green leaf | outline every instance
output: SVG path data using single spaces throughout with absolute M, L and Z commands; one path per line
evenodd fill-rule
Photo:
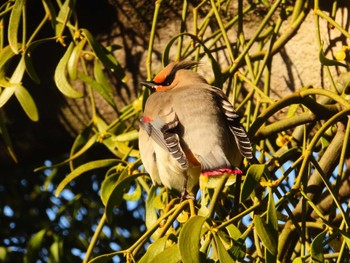
M 0 118 L 0 132 L 1 136 L 5 143 L 6 148 L 9 154 L 16 163 L 18 163 L 17 157 L 16 157 L 12 141 L 8 130 L 6 125 L 6 121 L 5 118 Z M 1 259 L 0 261 L 1 263 Z
M 83 158 L 77 158 L 80 156 L 76 156 L 76 158 L 75 158 L 71 158 L 75 156 L 76 152 L 77 153 L 83 149 L 82 155 L 86 150 L 87 150 L 95 143 L 98 138 L 98 133 L 91 137 L 91 135 L 94 131 L 93 130 L 94 126 L 92 121 L 90 121 L 81 133 L 77 135 L 70 150 L 70 155 L 69 153 L 71 164 L 71 166 L 74 167 L 78 166 L 82 164 Z M 85 148 L 86 144 L 89 147 Z
M 113 141 L 124 142 L 136 140 L 138 139 L 138 130 L 133 130 L 116 136 L 113 138 Z
M 129 193 L 125 193 L 123 196 L 123 199 L 129 201 L 137 201 L 141 198 L 142 194 L 142 190 L 141 186 L 137 183 L 136 182 L 136 187 L 133 191 Z
M 214 238 L 218 254 L 220 263 L 233 263 L 235 262 L 230 255 L 222 242 L 219 236 L 215 234 L 214 233 Z
M 25 67 L 24 58 L 22 57 L 8 82 L 5 80 L 1 79 L 0 84 L 0 86 L 6 87 L 7 88 L 3 89 L 0 95 L 0 107 L 2 107 L 12 96 L 15 92 L 17 87 L 21 86 L 21 82 L 25 71 Z
M 94 63 L 94 76 L 97 82 L 101 84 L 103 86 L 107 93 L 111 95 L 112 97 L 114 89 L 109 81 L 106 77 L 104 72 L 103 71 L 101 64 L 99 60 L 95 60 Z
M 231 256 L 235 259 L 241 261 L 243 261 L 245 257 L 246 252 L 246 247 L 244 241 L 245 240 L 239 239 L 237 240 L 232 240 L 232 244 L 228 251 Z
M 194 263 L 201 262 L 200 243 L 201 235 L 202 231 L 202 227 L 204 223 L 207 219 L 206 217 L 198 216 L 194 216 L 189 219 L 184 225 L 180 232 L 179 237 L 178 243 L 181 256 L 183 263 Z
M 164 251 L 163 251 L 154 257 L 150 262 L 151 263 L 165 262 L 168 263 L 176 263 L 181 262 L 181 256 L 179 248 L 180 247 L 176 244 L 169 248 L 164 249 Z
M 60 262 L 60 255 L 62 254 L 63 248 L 63 242 L 59 237 L 55 235 L 54 237 L 54 241 L 51 245 L 50 247 L 49 262 Z
M 8 257 L 8 252 L 6 247 L 0 246 L 0 262 L 6 262 L 6 258 Z
M 38 257 L 38 254 L 41 249 L 42 243 L 47 231 L 44 229 L 42 229 L 31 237 L 28 243 L 27 248 L 27 252 L 24 259 L 24 262 L 28 263 L 33 262 L 35 262 Z
M 277 247 L 278 245 L 278 224 L 277 213 L 274 201 L 272 188 L 270 186 L 269 188 L 267 210 L 267 218 L 266 223 L 269 229 L 272 236 L 271 238 L 277 242 Z M 276 262 L 276 256 L 278 255 L 270 253 L 268 249 L 265 256 L 266 262 Z
M 226 228 L 228 232 L 230 239 L 231 237 L 232 244 L 228 251 L 233 258 L 237 260 L 243 261 L 245 254 L 246 247 L 244 241 L 241 237 L 241 235 L 242 235 L 240 231 L 235 225 L 231 224 L 226 227 Z
M 75 80 L 77 79 L 78 65 L 79 60 L 81 56 L 82 49 L 83 49 L 86 43 L 86 38 L 83 38 L 76 46 L 75 45 L 67 63 L 67 71 L 70 78 L 70 79 Z
M 125 133 L 128 135 L 123 136 L 123 134 L 120 135 L 121 137 L 113 135 L 114 136 L 105 137 L 102 142 L 111 152 L 115 154 L 119 157 L 122 158 L 127 155 L 133 157 L 139 158 L 139 151 L 132 148 L 134 147 L 128 147 L 128 140 L 134 139 L 133 138 L 137 132 L 132 132 L 128 133 Z M 109 132 L 113 132 L 110 129 Z M 119 132 L 124 132 L 123 130 Z
M 274 234 L 274 230 L 261 219 L 260 215 L 254 215 L 253 222 L 258 235 L 266 249 L 273 255 L 277 256 L 277 246 L 278 244 Z
M 153 202 L 155 199 L 157 195 L 156 190 L 157 192 L 157 187 L 153 185 L 152 186 L 146 200 L 145 207 L 145 222 L 147 229 L 154 225 L 158 218 L 157 213 L 157 209 L 153 206 Z
M 110 260 L 114 257 L 119 254 L 123 255 L 126 252 L 124 251 L 117 251 L 119 252 L 115 252 L 107 254 L 101 255 L 97 257 L 94 258 L 87 263 L 103 263 L 110 262 Z
M 286 118 L 289 118 L 293 116 L 297 113 L 298 107 L 299 109 L 300 104 L 293 104 L 289 106 L 287 116 Z
M 241 234 L 240 230 L 235 226 L 235 225 L 231 224 L 226 227 L 226 228 L 228 232 L 228 233 L 231 238 L 236 240 L 236 239 L 240 238 Z
M 294 259 L 292 263 L 305 263 L 305 259 L 301 257 L 298 257 Z
M 80 156 L 88 150 L 91 146 L 95 144 L 97 139 L 98 139 L 99 135 L 98 133 L 90 137 L 82 146 L 78 151 L 75 151 L 76 149 L 72 147 L 69 159 L 60 164 L 67 163 L 65 162 L 71 161 Z
M 21 59 L 18 64 L 10 79 L 10 83 L 16 84 L 20 84 L 22 81 L 25 70 L 25 64 L 24 57 L 21 57 Z
M 10 60 L 11 59 L 16 55 L 13 51 L 10 46 L 7 46 L 0 50 L 0 75 L 2 78 L 5 74 L 6 67 L 5 66 Z
M 2 90 L 0 96 L 0 108 L 4 106 L 10 98 L 11 98 L 15 91 L 15 88 L 6 88 Z
M 311 245 L 311 252 L 310 252 L 313 262 L 324 262 L 324 258 L 323 245 L 323 241 L 327 233 L 327 231 L 325 230 L 316 236 Z
M 242 187 L 240 200 L 243 202 L 244 201 L 248 198 L 253 191 L 260 180 L 261 177 L 264 173 L 265 169 L 265 165 L 263 164 L 252 164 L 248 169 L 245 180 L 244 181 Z
M 154 243 L 149 245 L 146 252 L 142 258 L 140 259 L 139 263 L 146 263 L 151 262 L 152 259 L 163 251 L 166 247 L 169 237 L 169 235 L 165 236 L 164 236 L 155 241 Z M 170 235 L 173 236 L 175 235 Z
M 129 172 L 129 169 L 125 169 L 118 178 L 118 181 L 114 184 L 114 188 L 110 194 L 108 198 L 107 196 L 108 202 L 107 200 L 105 211 L 107 219 L 108 222 L 112 222 L 113 214 L 112 212 L 114 208 L 120 205 L 123 201 L 123 199 L 124 189 L 130 185 L 130 183 L 134 181 L 137 177 L 141 175 L 141 174 L 136 173 L 134 174 Z
M 91 87 L 101 95 L 108 103 L 110 105 L 114 108 L 116 108 L 115 102 L 114 102 L 113 98 L 102 85 L 89 76 L 81 72 L 78 72 L 78 77 L 88 85 Z
M 277 212 L 274 201 L 273 192 L 271 187 L 269 187 L 268 201 L 267 210 L 267 225 L 269 225 L 271 230 L 273 230 L 274 238 L 274 239 L 278 240 L 278 223 Z
M 38 121 L 39 119 L 38 111 L 34 101 L 29 93 L 24 87 L 20 86 L 19 86 L 15 88 L 15 95 L 20 104 L 27 115 L 32 121 Z
M 89 31 L 85 29 L 81 29 L 82 33 L 84 34 L 93 50 L 98 58 L 99 58 L 104 65 L 114 73 L 116 77 L 124 82 L 124 78 L 126 77 L 125 73 L 121 66 L 112 54 L 105 48 L 97 42 L 95 40 Z
M 116 165 L 119 161 L 120 160 L 112 159 L 106 159 L 102 160 L 92 161 L 84 164 L 78 167 L 69 174 L 61 181 L 56 190 L 56 198 L 61 192 L 71 181 L 79 176 L 84 173 L 91 170 Z
M 46 14 L 50 17 L 51 25 L 52 28 L 55 28 L 56 24 L 57 15 L 55 6 L 53 5 L 52 1 L 43 0 L 45 1 L 41 1 Z
M 52 37 L 50 38 L 46 38 L 35 41 L 32 42 L 26 49 L 23 56 L 24 56 L 25 65 L 26 71 L 30 77 L 35 83 L 40 84 L 40 79 L 35 70 L 32 61 L 32 54 L 36 48 L 45 43 L 49 41 L 52 41 L 57 39 L 56 37 Z
M 120 173 L 113 173 L 115 174 L 108 175 L 103 181 L 101 185 L 100 196 L 101 199 L 104 206 L 106 206 L 109 198 L 115 187 L 118 181 L 118 179 L 120 175 Z M 128 173 L 128 169 L 124 169 L 122 173 Z
M 167 196 L 167 195 L 164 191 L 160 191 L 155 197 L 152 202 L 152 206 L 159 210 L 164 209 L 167 201 L 165 201 Z M 153 186 L 151 187 L 153 188 L 157 189 L 157 186 Z
M 60 10 L 57 16 L 56 21 L 58 22 L 56 25 L 56 36 L 60 36 L 63 32 L 67 22 L 68 21 L 71 14 L 71 10 L 70 5 L 71 0 L 66 0 L 60 8 Z
M 56 68 L 54 76 L 55 82 L 57 86 L 57 87 L 65 96 L 73 98 L 79 98 L 83 96 L 82 94 L 74 89 L 73 88 L 68 81 L 66 77 L 66 67 L 69 59 L 72 53 L 74 47 L 74 43 L 72 41 L 61 59 L 60 60 Z
M 20 21 L 21 21 L 22 11 L 24 4 L 25 0 L 16 0 L 14 3 L 13 8 L 10 15 L 8 26 L 8 38 L 9 44 L 12 50 L 15 54 L 19 54 L 18 43 L 18 32 Z

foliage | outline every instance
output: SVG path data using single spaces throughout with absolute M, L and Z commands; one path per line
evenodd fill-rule
M 84 95 L 72 85 L 77 81 L 86 83 L 91 105 L 92 118 L 73 144 L 68 157 L 55 164 L 36 168 L 38 175 L 48 174 L 46 184 L 57 184 L 54 174 L 68 168 L 67 175 L 56 187 L 56 197 L 66 198 L 67 191 L 74 190 L 75 196 L 55 205 L 56 215 L 49 227 L 38 225 L 36 234 L 28 238 L 25 260 L 29 262 L 37 260 L 76 261 L 69 249 L 78 247 L 80 251 L 86 251 L 84 262 L 104 262 L 117 257 L 120 261 L 161 262 L 165 261 L 202 262 L 266 261 L 322 262 L 327 259 L 335 263 L 349 260 L 350 239 L 349 228 L 349 187 L 348 153 L 350 104 L 348 95 L 349 73 L 343 75 L 337 83 L 329 68 L 349 66 L 325 56 L 324 43 L 319 30 L 319 20 L 325 20 L 350 40 L 350 34 L 330 16 L 320 9 L 317 0 L 312 4 L 307 0 L 287 1 L 238 1 L 236 14 L 232 15 L 232 1 L 204 1 L 196 3 L 183 2 L 180 31 L 167 44 L 162 57 L 164 65 L 173 59 L 170 54 L 175 50 L 175 59 L 207 60 L 211 65 L 214 77 L 212 83 L 226 91 L 238 111 L 244 113 L 243 122 L 253 142 L 257 159 L 255 164 L 243 163 L 244 176 L 215 178 L 211 180 L 201 179 L 201 187 L 196 199 L 180 202 L 177 194 L 151 185 L 150 179 L 142 169 L 137 148 L 137 121 L 149 91 L 143 90 L 134 102 L 119 111 L 114 102 L 110 83 L 106 75 L 110 74 L 121 82 L 126 81 L 123 68 L 114 55 L 115 46 L 103 47 L 87 29 L 79 28 L 73 1 L 55 2 L 47 0 L 41 2 L 45 15 L 34 31 L 28 34 L 26 26 L 26 0 L 5 1 L 0 8 L 0 19 L 6 24 L 7 34 L 1 31 L 0 70 L 0 107 L 5 107 L 11 97 L 16 97 L 21 107 L 32 121 L 38 121 L 39 117 L 35 102 L 22 82 L 25 73 L 35 82 L 40 81 L 31 61 L 31 52 L 48 41 L 56 41 L 65 47 L 65 52 L 57 65 L 54 77 L 58 90 L 65 96 L 76 99 Z M 331 87 L 302 87 L 296 92 L 277 100 L 271 99 L 270 70 L 275 55 L 293 37 L 309 12 L 310 8 L 314 9 L 319 61 L 324 66 Z M 149 79 L 153 76 L 152 63 L 155 36 L 157 32 L 157 18 L 162 9 L 162 1 L 155 1 L 153 26 L 151 31 L 146 65 Z M 119 117 L 109 124 L 99 116 L 93 91 L 97 92 L 119 113 Z M 251 38 L 246 38 L 245 16 L 259 13 L 261 21 Z M 11 140 L 5 124 L 0 118 L 1 135 L 11 153 Z M 45 38 L 39 38 L 39 33 L 47 23 L 51 23 L 53 36 Z M 3 242 L 0 257 L 5 260 L 11 257 L 9 250 Z M 284 115 L 271 121 L 283 109 L 288 109 Z M 69 229 L 60 221 L 69 218 Z M 338 9 L 337 1 L 333 1 L 333 14 Z M 97 149 L 100 153 L 98 157 L 88 154 Z M 106 226 L 113 234 L 106 237 Z M 185 28 L 191 22 L 193 26 L 190 31 Z M 41 210 L 39 218 L 47 217 Z M 96 199 L 99 191 L 101 200 Z

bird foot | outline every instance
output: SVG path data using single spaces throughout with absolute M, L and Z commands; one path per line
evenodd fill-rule
M 181 202 L 182 202 L 186 200 L 190 199 L 194 200 L 195 199 L 194 196 L 188 193 L 186 188 L 185 187 L 182 191 L 181 196 Z
M 209 171 L 202 172 L 202 175 L 205 176 L 219 176 L 225 173 L 229 174 L 240 175 L 242 174 L 242 171 L 240 169 L 236 168 L 232 169 L 228 168 L 220 168 L 220 169 Z

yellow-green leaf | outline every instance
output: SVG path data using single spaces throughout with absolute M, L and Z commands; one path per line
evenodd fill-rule
M 255 188 L 257 184 L 260 180 L 261 176 L 264 174 L 265 166 L 264 164 L 252 164 L 248 169 L 245 180 L 244 181 L 242 187 L 240 201 L 244 201 L 248 198 Z
M 15 88 L 15 95 L 20 104 L 27 115 L 32 121 L 38 121 L 39 117 L 38 111 L 34 101 L 28 91 L 22 86 L 19 86 Z
M 108 94 L 113 95 L 113 91 L 114 89 L 109 81 L 106 77 L 104 72 L 103 71 L 101 64 L 99 60 L 95 60 L 94 63 L 94 76 L 97 82 L 101 84 L 104 88 Z
M 120 142 L 116 141 L 118 142 L 114 142 L 114 146 L 124 155 L 128 155 L 132 157 L 139 157 L 139 151 L 137 150 L 135 150 L 130 147 L 124 142 Z
M 4 76 L 5 70 L 6 68 L 4 67 L 10 60 L 11 59 L 16 55 L 13 51 L 10 46 L 7 46 L 0 50 L 0 76 Z
M 71 14 L 71 10 L 70 5 L 71 0 L 66 0 L 60 8 L 60 10 L 55 21 L 60 22 L 56 24 L 56 35 L 59 36 L 63 33 L 64 29 L 69 18 Z
M 292 263 L 304 263 L 305 261 L 305 259 L 301 257 L 298 257 L 294 259 Z
M 226 227 L 226 228 L 232 243 L 230 249 L 229 247 L 228 251 L 233 258 L 240 261 L 243 261 L 245 254 L 246 247 L 244 241 L 241 237 L 242 235 L 240 231 L 235 225 L 231 224 Z
M 118 179 L 120 175 L 119 173 L 114 173 L 112 174 L 107 176 L 103 181 L 101 185 L 101 190 L 100 195 L 103 205 L 106 206 L 109 198 L 115 187 L 117 183 Z M 122 173 L 126 173 L 129 171 L 126 169 L 124 169 Z
M 78 72 L 78 77 L 88 85 L 91 87 L 101 95 L 108 103 L 110 105 L 114 108 L 116 108 L 116 106 L 112 96 L 110 95 L 103 85 L 102 85 L 91 77 L 81 72 Z
M 164 250 L 153 258 L 150 262 L 151 263 L 165 262 L 168 263 L 176 263 L 181 262 L 181 256 L 178 245 L 176 244 L 168 248 L 164 249 Z
M 137 183 L 136 184 L 136 188 L 131 192 L 126 193 L 123 195 L 123 199 L 129 201 L 137 201 L 141 198 L 142 194 L 142 190 L 141 186 Z
M 233 263 L 235 262 L 230 255 L 222 242 L 219 236 L 215 234 L 214 233 L 214 238 L 216 246 L 216 247 L 218 254 L 220 263 Z
M 295 115 L 297 111 L 298 107 L 299 109 L 300 104 L 293 104 L 291 105 L 290 105 L 288 110 L 287 117 L 285 118 L 289 118 Z
M 9 99 L 11 98 L 15 91 L 15 88 L 11 88 L 13 87 L 9 88 L 6 88 L 1 91 L 0 98 L 0 108 L 4 106 Z M 0 85 L 2 84 L 1 82 Z
M 114 257 L 119 254 L 123 254 L 122 255 L 126 252 L 124 251 L 117 251 L 119 252 L 115 252 L 111 253 L 98 256 L 89 261 L 88 263 L 103 263 L 110 262 L 110 260 Z
M 147 229 L 154 225 L 158 218 L 157 213 L 157 209 L 153 206 L 153 202 L 157 195 L 156 190 L 157 192 L 157 187 L 153 185 L 150 189 L 150 191 L 147 197 L 145 205 L 145 222 Z
M 21 86 L 21 82 L 25 71 L 25 65 L 24 58 L 22 57 L 12 75 L 9 81 L 4 80 L 6 79 L 1 79 L 0 82 L 0 86 L 6 87 L 8 88 L 3 89 L 0 95 L 0 107 L 2 107 L 12 96 L 15 92 L 17 87 Z
M 24 1 L 26 0 L 16 0 L 14 3 L 13 8 L 10 15 L 8 27 L 8 38 L 9 44 L 12 50 L 15 54 L 19 54 L 18 43 L 18 33 L 19 25 L 21 20 L 23 5 L 24 7 Z
M 149 245 L 146 252 L 142 258 L 140 259 L 139 263 L 147 263 L 151 262 L 152 259 L 163 251 L 164 251 L 165 248 L 169 238 L 168 234 L 167 236 L 164 236 L 155 241 L 154 243 Z
M 86 126 L 82 132 L 78 135 L 76 137 L 70 150 L 70 156 L 71 166 L 74 167 L 78 166 L 82 163 L 79 159 L 75 158 L 71 158 L 82 149 L 89 143 L 91 145 L 87 147 L 85 151 L 91 146 L 95 143 L 98 138 L 98 134 L 93 135 L 94 139 L 92 139 L 91 135 L 93 132 L 93 123 L 91 120 Z
M 12 141 L 8 130 L 6 125 L 6 121 L 4 118 L 0 118 L 0 128 L 1 136 L 3 140 L 5 143 L 6 151 L 7 149 L 8 153 L 16 163 L 18 162 L 17 157 L 16 157 Z
M 313 261 L 313 262 L 317 263 L 318 262 L 324 262 L 324 258 L 323 245 L 323 241 L 327 233 L 327 231 L 324 231 L 322 232 L 316 236 L 311 245 L 311 257 Z
M 261 219 L 260 215 L 254 215 L 253 222 L 258 235 L 263 244 L 268 251 L 273 255 L 277 255 L 277 246 L 278 244 L 274 234 L 274 232 L 270 227 L 270 226 L 265 223 L 263 219 Z
M 268 199 L 267 212 L 267 218 L 266 222 L 270 227 L 271 230 L 273 230 L 274 239 L 277 240 L 278 240 L 278 226 L 277 211 L 275 205 L 272 188 L 269 187 Z
M 78 167 L 69 174 L 61 181 L 56 190 L 56 198 L 60 194 L 63 189 L 73 180 L 82 174 L 88 171 L 95 169 L 116 165 L 119 161 L 120 160 L 112 159 L 106 159 L 102 160 L 92 161 L 84 164 Z
M 107 201 L 105 211 L 107 219 L 107 221 L 111 222 L 112 221 L 113 213 L 112 214 L 113 209 L 121 204 L 123 200 L 123 195 L 124 191 L 130 184 L 133 181 L 139 176 L 142 174 L 137 174 L 129 173 L 128 169 L 125 169 L 126 172 L 121 174 L 118 178 L 117 182 L 115 183 L 114 188 L 110 194 Z
M 124 71 L 121 66 L 112 54 L 105 48 L 96 41 L 95 40 L 89 31 L 85 29 L 81 29 L 82 32 L 86 37 L 91 47 L 97 56 L 105 66 L 113 72 L 117 78 L 123 81 L 126 76 Z
M 203 262 L 201 257 L 200 248 L 200 242 L 202 230 L 202 226 L 207 219 L 206 217 L 198 216 L 194 216 L 187 221 L 184 225 L 180 232 L 179 237 L 178 243 L 181 256 L 183 263 L 188 263 Z
M 25 262 L 36 262 L 34 261 L 38 258 L 38 254 L 41 249 L 42 243 L 47 231 L 46 229 L 43 229 L 33 235 L 30 239 L 27 246 L 27 252 L 24 259 Z
M 67 71 L 70 78 L 71 79 L 76 81 L 78 69 L 78 65 L 79 59 L 81 56 L 82 49 L 83 49 L 86 43 L 86 38 L 84 38 L 75 46 L 74 46 L 73 50 L 69 58 L 67 65 Z
M 74 46 L 73 42 L 71 42 L 65 53 L 61 59 L 60 60 L 56 68 L 54 76 L 54 79 L 58 89 L 65 95 L 68 97 L 75 98 L 79 98 L 83 96 L 82 94 L 74 89 L 73 88 L 67 79 L 66 74 L 66 67 L 69 59 L 73 50 Z
M 46 38 L 35 41 L 32 42 L 26 49 L 23 56 L 24 56 L 25 65 L 26 71 L 30 77 L 34 82 L 39 84 L 40 83 L 40 79 L 36 72 L 32 62 L 32 54 L 36 48 L 40 46 L 40 45 L 49 41 L 57 40 L 56 39 L 56 37 L 52 37 L 50 38 Z
M 124 142 L 136 140 L 138 139 L 138 132 L 137 130 L 133 130 L 116 136 L 113 138 L 113 141 Z
M 46 15 L 48 15 L 50 18 L 52 28 L 55 28 L 57 20 L 56 22 L 57 15 L 56 10 L 56 9 L 52 2 L 53 1 L 49 1 L 43 0 L 45 1 L 41 1 L 43 5 L 43 7 L 45 11 Z

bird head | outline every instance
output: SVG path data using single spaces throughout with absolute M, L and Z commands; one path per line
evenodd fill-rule
M 180 62 L 173 62 L 169 64 L 162 70 L 150 81 L 145 81 L 141 82 L 141 84 L 156 91 L 164 91 L 169 90 L 175 87 L 180 83 L 178 82 L 187 81 L 194 77 L 199 79 L 205 82 L 203 78 L 198 74 L 191 70 L 194 66 L 198 65 L 198 62 L 192 61 L 182 61 Z

